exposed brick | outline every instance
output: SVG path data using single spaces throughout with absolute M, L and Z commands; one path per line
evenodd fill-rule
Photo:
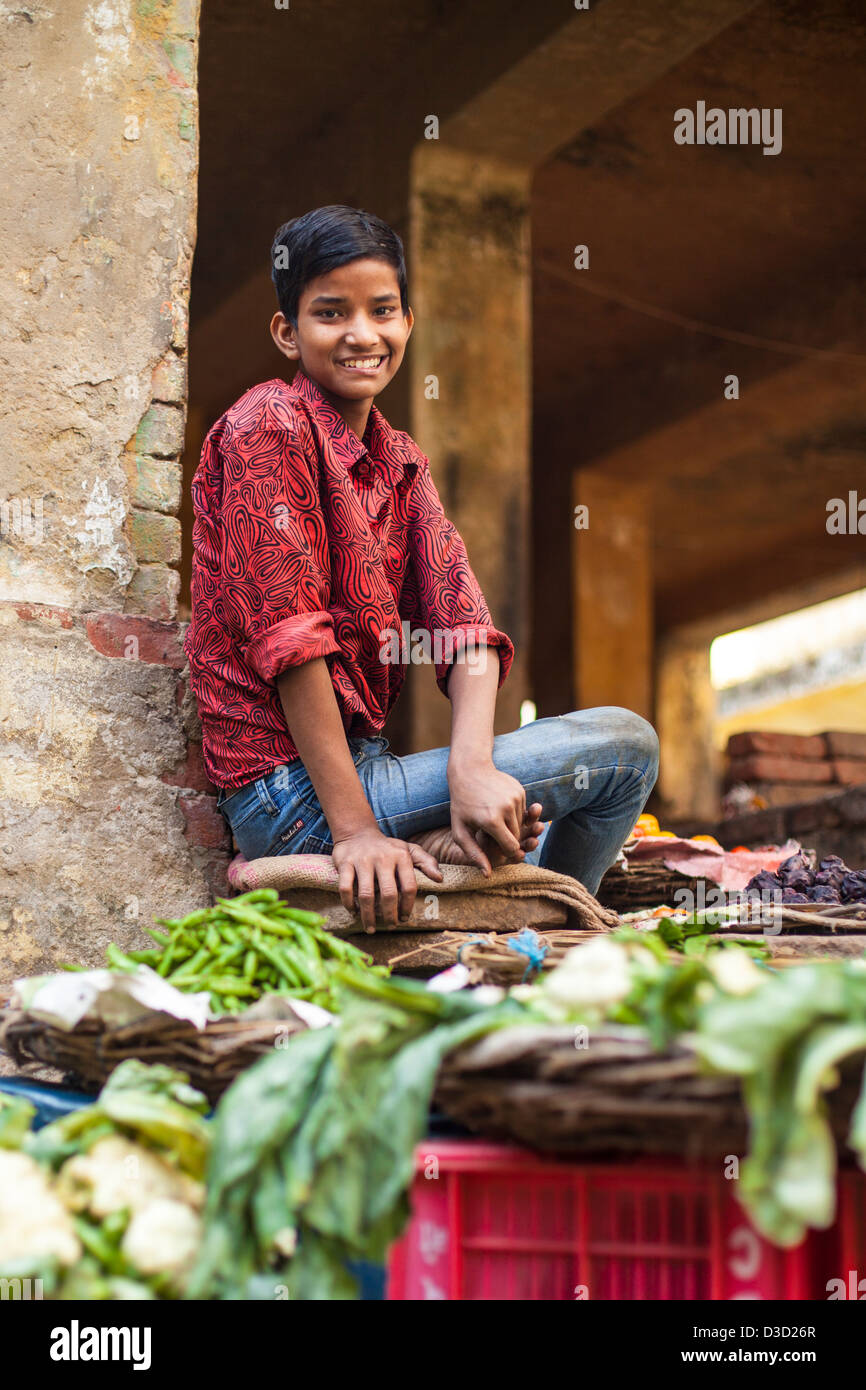
M 190 141 L 195 139 L 197 134 L 197 107 L 194 101 L 181 102 L 178 120 L 178 134 L 182 140 Z M 175 346 L 182 346 L 178 342 Z
M 217 790 L 208 779 L 204 764 L 201 743 L 190 741 L 188 745 L 186 759 L 171 772 L 163 774 L 162 779 L 166 784 L 209 793 L 214 796 Z
M 231 851 L 212 849 L 191 845 L 189 851 L 191 860 L 196 870 L 204 879 L 212 900 L 218 897 L 232 896 L 235 891 L 231 887 L 228 880 L 228 869 L 232 856 Z
M 830 783 L 782 782 L 749 782 L 750 789 L 765 801 L 768 807 L 776 807 L 796 805 L 802 802 L 809 802 L 837 793 L 839 789 Z
M 184 412 L 175 405 L 157 403 L 151 405 L 141 420 L 135 438 L 135 449 L 137 454 L 168 458 L 179 456 L 183 452 L 185 427 Z
M 838 805 L 841 822 L 846 825 L 866 827 L 866 789 L 858 787 L 842 793 L 838 799 Z M 866 866 L 865 862 L 860 866 Z
M 181 556 L 181 526 L 177 518 L 150 511 L 132 511 L 130 518 L 130 538 L 137 558 L 140 562 L 169 565 L 179 564 Z
M 191 86 L 194 78 L 195 47 L 192 43 L 181 39 L 165 38 L 163 42 L 163 47 L 172 66 L 167 76 L 172 86 L 187 87 Z
M 787 830 L 784 811 L 777 809 L 768 809 L 748 813 L 725 820 L 713 831 L 725 848 L 744 843 L 754 846 L 773 844 L 783 844 L 787 837 Z
M 181 467 L 176 459 L 159 459 L 146 455 L 136 455 L 134 462 L 134 471 L 131 501 L 134 507 L 162 513 L 178 513 L 181 499 Z
M 857 785 L 866 782 L 866 759 L 851 759 L 835 758 L 832 763 L 834 780 L 841 785 Z
M 198 6 L 196 0 L 173 0 L 172 10 L 170 21 L 172 33 L 177 37 L 192 40 L 196 38 L 198 31 Z
M 829 755 L 834 758 L 849 759 L 866 759 L 866 733 L 841 731 L 828 731 L 823 736 Z
M 730 759 L 728 771 L 729 781 L 752 783 L 757 781 L 827 783 L 832 782 L 832 768 L 829 762 L 822 762 L 771 756 L 763 754 L 751 754 L 745 757 Z
M 824 737 L 820 735 L 810 736 L 780 733 L 769 731 L 749 731 L 735 734 L 729 738 L 727 746 L 728 756 L 732 758 L 746 756 L 752 754 L 766 754 L 771 756 L 821 760 L 825 757 L 825 748 Z
M 796 838 L 801 838 L 811 835 L 816 828 L 839 825 L 841 818 L 835 798 L 825 798 L 810 804 L 789 808 L 785 814 L 788 834 Z
M 152 378 L 152 398 L 154 402 L 180 404 L 185 400 L 187 381 L 187 369 L 186 358 L 175 353 L 171 352 L 164 356 L 155 369 Z
M 57 625 L 66 630 L 70 630 L 74 627 L 75 619 L 71 611 L 65 609 L 46 605 L 27 603 L 18 603 L 14 605 L 18 618 L 23 621 L 30 621 L 47 622 L 53 625 Z
M 157 622 L 141 616 L 112 612 L 90 615 L 86 622 L 86 632 L 91 643 L 102 655 L 114 658 L 136 659 L 153 664 L 167 665 L 179 670 L 187 664 L 181 645 L 181 630 L 178 624 Z
M 229 849 L 230 843 L 227 824 L 216 806 L 216 797 L 192 791 L 183 791 L 177 799 L 183 813 L 185 821 L 184 835 L 190 843 L 207 848 Z
M 180 577 L 177 571 L 166 566 L 155 564 L 142 564 L 136 572 L 127 589 L 125 607 L 126 612 L 141 613 L 156 620 L 169 621 L 176 617 L 178 595 L 180 587 Z

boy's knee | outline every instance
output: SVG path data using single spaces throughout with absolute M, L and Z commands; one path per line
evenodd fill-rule
M 659 757 L 659 742 L 657 733 L 651 723 L 633 711 L 623 707 L 612 706 L 593 709 L 592 713 L 604 732 L 604 740 L 616 751 L 619 762 L 628 762 L 646 769 L 647 778 L 654 782 L 658 773 Z M 577 711 L 562 717 L 583 725 L 587 712 Z

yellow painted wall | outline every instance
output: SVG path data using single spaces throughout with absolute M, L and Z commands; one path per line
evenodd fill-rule
M 753 708 L 741 714 L 716 721 L 714 737 L 717 747 L 724 748 L 730 735 L 737 732 L 755 730 L 810 734 L 821 733 L 830 729 L 866 732 L 866 681 L 857 681 L 817 692 L 813 692 L 781 703 Z

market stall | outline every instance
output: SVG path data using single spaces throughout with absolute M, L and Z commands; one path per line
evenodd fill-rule
M 508 905 L 557 891 L 530 870 L 521 896 L 510 873 L 494 930 L 436 926 L 366 937 L 298 904 L 300 893 L 259 886 L 150 929 L 150 945 L 126 954 L 110 945 L 104 968 L 19 981 L 0 1021 L 0 1044 L 23 1070 L 47 1064 L 94 1096 L 92 1103 L 36 1131 L 27 1101 L 0 1093 L 0 1159 L 48 1218 L 30 1225 L 0 1220 L 0 1274 L 44 1278 L 52 1297 L 264 1298 L 278 1285 L 299 1299 L 357 1297 L 357 1267 L 388 1265 L 391 1298 L 827 1298 L 830 1281 L 864 1238 L 866 994 L 866 875 L 831 855 L 820 861 L 797 843 L 725 851 L 711 836 L 682 840 L 644 818 L 594 900 L 582 890 L 565 903 L 566 923 L 510 926 Z M 146 1165 L 148 1204 L 123 1181 L 131 1160 Z M 431 1137 L 431 1106 L 451 1129 Z

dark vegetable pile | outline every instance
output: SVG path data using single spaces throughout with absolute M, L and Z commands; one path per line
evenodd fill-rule
M 782 863 L 776 872 L 762 871 L 754 876 L 745 888 L 748 895 L 781 894 L 781 901 L 786 904 L 820 903 L 829 905 L 853 903 L 866 903 L 866 871 L 852 871 L 839 856 L 831 855 L 820 861 L 814 870 L 807 855 L 801 851 Z

